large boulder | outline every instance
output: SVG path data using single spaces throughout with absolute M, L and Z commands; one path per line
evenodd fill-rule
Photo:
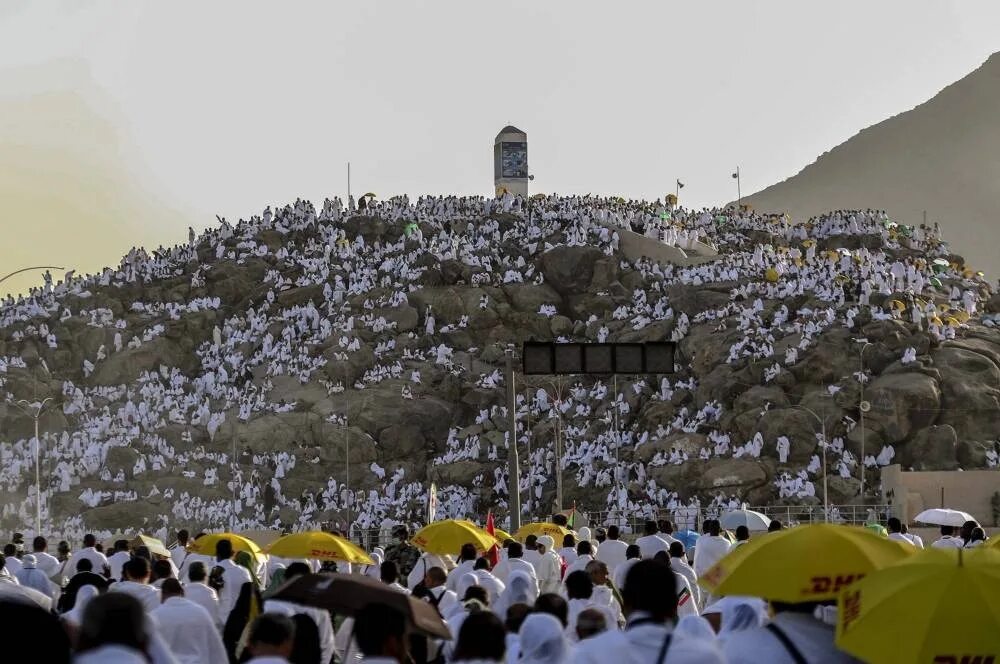
M 872 381 L 864 396 L 871 403 L 871 409 L 866 416 L 866 423 L 870 428 L 880 432 L 885 443 L 896 443 L 904 440 L 920 429 L 930 425 L 936 421 L 941 407 L 941 393 L 938 383 L 932 377 L 919 373 L 901 373 L 881 376 Z
M 723 491 L 732 492 L 756 488 L 768 483 L 768 473 L 765 465 L 755 460 L 731 458 L 714 458 L 702 464 L 702 469 L 691 478 L 691 488 L 701 491 Z
M 938 423 L 952 425 L 961 438 L 984 441 L 997 439 L 1000 422 L 1000 367 L 991 356 L 966 343 L 965 347 L 945 346 L 933 353 L 934 364 L 942 376 L 941 387 L 941 412 Z
M 542 254 L 540 269 L 546 280 L 555 290 L 564 295 L 569 295 L 582 292 L 589 288 L 594 275 L 594 267 L 597 262 L 605 258 L 603 252 L 592 246 L 558 246 Z M 604 278 L 608 283 L 614 280 L 606 278 L 611 275 L 605 274 Z
M 910 467 L 914 470 L 956 470 L 959 466 L 958 455 L 958 437 L 954 428 L 949 425 L 927 427 L 921 430 L 908 442 L 902 446 L 899 461 L 903 467 Z

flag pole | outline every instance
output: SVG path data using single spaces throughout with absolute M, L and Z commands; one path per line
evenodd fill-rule
M 741 186 L 740 169 L 738 165 L 736 175 L 738 191 L 738 202 L 739 206 L 742 206 Z

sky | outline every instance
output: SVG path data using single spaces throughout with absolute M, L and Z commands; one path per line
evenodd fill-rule
M 0 275 L 36 263 L 90 271 L 114 262 L 132 246 L 186 242 L 188 225 L 200 229 L 216 224 L 216 214 L 232 220 L 305 196 L 315 201 L 346 192 L 346 163 L 351 162 L 353 192 L 487 195 L 492 192 L 492 143 L 497 130 L 510 123 L 527 132 L 533 191 L 659 198 L 683 179 L 682 204 L 696 207 L 726 203 L 737 195 L 731 174 L 739 165 L 744 195 L 784 179 L 866 126 L 911 108 L 979 66 L 1000 44 L 1000 2 L 900 0 L 819 2 L 796 0 L 688 2 L 494 1 L 214 2 L 141 2 L 6 0 L 0 7 L 0 230 Z M 0 284 L 0 291 L 17 291 L 38 282 L 38 274 Z

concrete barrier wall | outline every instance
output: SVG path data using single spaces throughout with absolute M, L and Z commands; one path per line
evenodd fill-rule
M 884 467 L 881 471 L 883 498 L 887 503 L 891 499 L 896 514 L 905 522 L 911 522 L 914 516 L 926 509 L 944 507 L 955 509 L 970 513 L 981 523 L 988 526 L 997 526 L 993 513 L 992 501 L 994 494 L 1000 490 L 1000 470 L 950 471 L 903 471 L 899 464 Z

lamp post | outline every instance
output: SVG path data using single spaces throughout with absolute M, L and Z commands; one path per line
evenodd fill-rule
M 862 501 L 864 501 L 865 481 L 865 414 L 870 410 L 871 406 L 869 402 L 865 400 L 864 394 L 866 377 L 864 362 L 864 356 L 865 350 L 875 345 L 864 338 L 853 340 L 861 345 L 860 355 L 860 374 L 859 378 L 860 390 L 859 406 L 861 433 L 861 457 L 859 465 L 860 469 L 860 493 Z
M 826 418 L 821 418 L 815 411 L 805 406 L 795 404 L 792 408 L 804 411 L 812 416 L 820 424 L 823 451 L 822 453 L 823 487 L 824 523 L 829 521 L 828 485 L 827 458 L 827 451 L 828 447 L 826 431 Z
M 519 488 L 520 472 L 517 445 L 517 437 L 515 375 L 513 366 L 514 346 L 508 346 L 505 351 L 505 371 L 506 395 L 509 423 L 508 450 L 508 495 L 510 519 L 509 527 L 511 532 L 516 532 L 520 527 L 521 508 Z
M 50 396 L 41 402 L 32 403 L 23 399 L 16 402 L 16 406 L 23 412 L 34 420 L 35 460 L 36 513 L 35 528 L 35 532 L 36 536 L 41 535 L 41 499 L 40 472 L 40 453 L 39 420 L 40 416 L 48 402 L 53 400 Z M 29 411 L 34 408 L 34 412 Z

